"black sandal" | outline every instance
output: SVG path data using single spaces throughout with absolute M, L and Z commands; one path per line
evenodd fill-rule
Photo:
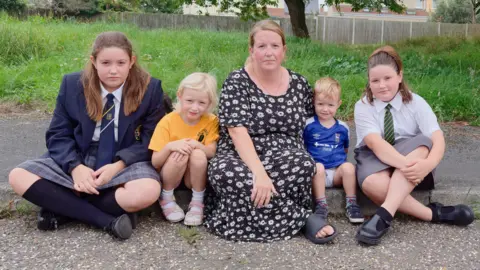
M 337 235 L 337 231 L 335 227 L 327 223 L 327 209 L 320 207 L 318 207 L 315 212 L 308 217 L 305 227 L 305 231 L 304 233 L 307 239 L 316 244 L 324 244 L 329 242 L 333 240 Z M 332 226 L 334 233 L 323 238 L 317 238 L 316 235 L 319 231 L 327 225 Z
M 432 211 L 432 222 L 439 223 L 444 223 L 454 225 L 462 226 L 466 226 L 470 224 L 474 221 L 474 213 L 471 207 L 461 204 L 453 206 L 443 206 L 443 204 L 434 202 L 429 204 L 428 206 Z

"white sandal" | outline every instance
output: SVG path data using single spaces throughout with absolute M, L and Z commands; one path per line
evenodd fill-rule
M 186 215 L 184 220 L 184 224 L 188 226 L 198 226 L 202 224 L 204 215 L 203 213 L 204 205 L 203 203 L 192 201 L 189 205 L 189 210 Z
M 178 205 L 175 201 L 175 200 L 171 201 L 161 200 L 159 203 L 162 209 L 162 211 L 166 219 L 171 222 L 178 222 L 182 221 L 185 217 L 185 213 L 184 212 Z

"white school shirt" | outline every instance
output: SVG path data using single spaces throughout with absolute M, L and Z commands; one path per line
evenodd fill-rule
M 121 103 L 123 88 L 124 84 L 122 84 L 119 88 L 112 92 L 114 96 L 113 100 L 115 105 L 114 124 L 114 134 L 115 140 L 117 143 L 118 139 L 118 130 L 119 114 Z M 97 121 L 96 125 L 92 139 L 92 141 L 99 141 L 101 128 L 101 124 L 102 120 L 98 121 Z M 105 105 L 107 101 L 107 97 L 106 97 L 109 93 L 104 87 L 101 83 L 100 83 L 103 108 Z
M 366 144 L 362 140 L 368 135 L 372 133 L 376 133 L 383 137 L 384 129 L 384 118 L 387 104 L 391 104 L 392 108 L 390 109 L 393 119 L 395 140 L 403 138 L 410 138 L 420 134 L 431 138 L 432 133 L 440 129 L 436 116 L 427 102 L 423 98 L 412 92 L 413 97 L 411 102 L 404 104 L 400 92 L 389 102 L 384 102 L 374 98 L 373 105 L 368 102 L 366 96 L 355 104 L 354 116 L 357 138 L 357 148 Z

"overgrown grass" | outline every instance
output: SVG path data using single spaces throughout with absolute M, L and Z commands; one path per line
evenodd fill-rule
M 219 88 L 229 72 L 242 66 L 248 54 L 246 33 L 209 32 L 197 30 L 186 30 L 176 31 L 160 29 L 154 30 L 145 30 L 129 25 L 97 23 L 92 24 L 58 21 L 46 18 L 32 17 L 25 21 L 20 21 L 0 14 L 0 88 L 0 99 L 28 103 L 38 100 L 46 103 L 49 110 L 53 108 L 62 75 L 71 72 L 81 70 L 88 58 L 90 46 L 96 35 L 104 31 L 115 30 L 125 32 L 133 42 L 142 65 L 155 77 L 162 79 L 164 89 L 173 97 L 177 86 L 181 79 L 191 72 L 200 71 L 213 73 L 217 77 Z M 406 79 L 412 89 L 428 101 L 441 121 L 466 121 L 476 125 L 480 125 L 480 39 L 440 38 L 436 37 L 411 40 L 393 45 L 397 48 L 404 61 Z M 285 66 L 307 77 L 310 83 L 323 76 L 331 76 L 339 80 L 343 89 L 343 104 L 339 112 L 339 118 L 351 119 L 355 102 L 359 99 L 366 82 L 366 58 L 377 46 L 324 45 L 308 40 L 287 38 L 288 50 Z

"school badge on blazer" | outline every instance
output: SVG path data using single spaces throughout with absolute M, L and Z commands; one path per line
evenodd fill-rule
M 141 141 L 141 131 L 142 125 L 139 125 L 135 130 L 134 134 L 135 136 L 135 140 L 137 141 Z

